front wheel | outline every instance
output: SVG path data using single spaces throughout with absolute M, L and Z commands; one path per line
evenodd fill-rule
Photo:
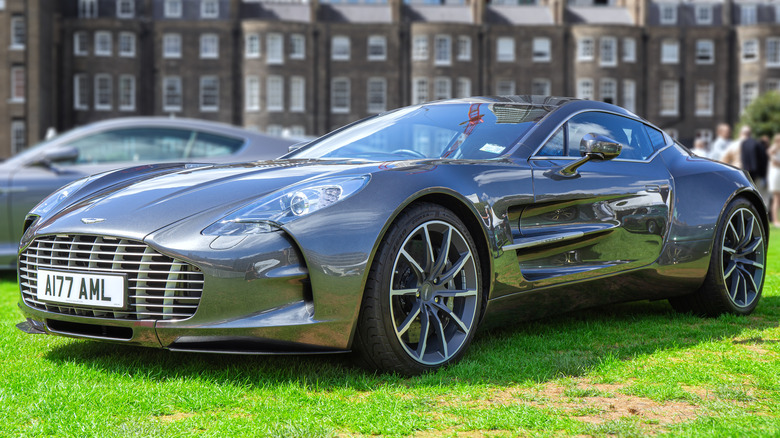
M 764 224 L 754 205 L 744 198 L 737 198 L 729 204 L 717 228 L 708 272 L 703 285 L 695 294 L 669 299 L 675 309 L 682 312 L 691 312 L 706 316 L 715 316 L 726 314 L 748 315 L 754 310 L 760 299 L 764 282 L 767 245 Z
M 416 205 L 401 215 L 388 231 L 380 246 L 370 271 L 353 348 L 370 368 L 413 375 L 455 362 L 462 356 L 473 338 L 482 304 L 482 289 L 479 259 L 475 244 L 463 222 L 451 211 L 438 205 L 425 203 Z

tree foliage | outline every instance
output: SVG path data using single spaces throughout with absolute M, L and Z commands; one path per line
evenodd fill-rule
M 773 134 L 780 133 L 780 93 L 776 91 L 770 91 L 761 95 L 752 102 L 744 111 L 739 121 L 738 128 L 734 131 L 738 133 L 741 126 L 747 125 L 751 127 L 754 137 L 760 137 L 765 135 L 772 139 Z

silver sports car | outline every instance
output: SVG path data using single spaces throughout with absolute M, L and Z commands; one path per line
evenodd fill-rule
M 768 231 L 766 209 L 749 177 L 740 170 L 696 156 L 654 126 L 619 107 L 598 102 L 549 97 L 521 96 L 452 100 L 407 107 L 358 122 L 315 140 L 280 160 L 227 165 L 161 164 L 113 171 L 78 180 L 45 199 L 27 215 L 19 256 L 20 306 L 27 320 L 19 325 L 25 331 L 197 352 L 286 353 L 352 352 L 371 368 L 409 375 L 455 362 L 465 354 L 478 326 L 501 324 L 607 303 L 647 299 L 668 299 L 676 310 L 704 315 L 749 314 L 758 304 L 764 281 Z

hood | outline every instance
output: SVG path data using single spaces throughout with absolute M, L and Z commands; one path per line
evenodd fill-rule
M 71 198 L 40 219 L 35 228 L 36 234 L 70 233 L 115 235 L 139 239 L 158 229 L 194 215 L 213 211 L 213 219 L 218 220 L 230 212 L 254 200 L 297 183 L 340 175 L 362 175 L 378 169 L 377 164 L 368 165 L 364 163 L 281 160 L 275 161 L 209 166 L 185 165 L 147 166 L 139 170 L 129 169 L 109 173 L 89 183 L 73 194 Z

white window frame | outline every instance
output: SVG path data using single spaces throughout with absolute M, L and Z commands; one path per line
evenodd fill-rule
M 261 36 L 257 33 L 250 33 L 245 35 L 245 59 L 255 59 L 260 58 L 261 54 Z
M 180 59 L 182 56 L 182 38 L 181 34 L 175 33 L 167 33 L 163 35 L 163 59 Z
M 754 25 L 758 23 L 757 4 L 739 4 L 740 16 L 740 25 Z
M 13 155 L 25 149 L 27 145 L 27 133 L 26 124 L 24 120 L 20 120 L 16 119 L 11 122 L 10 138 L 11 144 L 11 149 Z
M 595 96 L 595 89 L 593 80 L 589 78 L 581 78 L 577 80 L 576 93 L 576 97 L 580 99 L 594 100 Z
M 24 16 L 20 15 L 15 15 L 11 17 L 10 24 L 10 39 L 11 43 L 9 47 L 10 50 L 24 50 L 26 45 L 26 25 Z
M 472 82 L 470 78 L 465 77 L 461 77 L 457 79 L 457 84 L 455 92 L 457 98 L 471 97 L 471 84 Z
M 79 0 L 78 7 L 78 14 L 79 18 L 94 18 L 98 17 L 98 4 L 97 0 Z
M 708 39 L 697 39 L 695 45 L 695 63 L 701 65 L 709 65 L 714 64 L 715 60 L 715 44 L 714 40 Z M 708 57 L 704 58 L 705 54 Z
M 218 112 L 220 105 L 220 82 L 218 76 L 210 75 L 200 77 L 199 98 L 199 102 L 200 112 Z M 206 96 L 207 87 L 209 81 L 214 81 L 211 83 L 215 85 L 215 101 L 214 105 L 208 105 L 204 102 L 208 96 Z
M 370 35 L 367 39 L 367 60 L 372 61 L 386 61 L 387 57 L 387 38 L 383 35 Z
M 376 114 L 384 112 L 387 110 L 387 80 L 383 77 L 372 77 L 367 80 L 366 93 L 367 98 L 366 102 L 367 106 L 367 112 L 370 114 Z
M 673 25 L 677 24 L 677 15 L 678 3 L 659 3 L 659 18 L 660 24 L 665 25 Z
M 89 34 L 85 31 L 77 31 L 73 33 L 73 54 L 76 56 L 85 56 L 89 55 L 89 50 L 88 46 L 89 42 Z
M 548 96 L 552 94 L 551 91 L 551 83 L 550 79 L 546 78 L 533 78 L 531 86 L 531 94 L 536 95 Z M 537 90 L 541 88 L 541 91 Z
M 632 37 L 628 37 L 623 39 L 623 48 L 622 58 L 623 62 L 630 63 L 635 63 L 637 59 L 636 51 L 637 47 L 636 43 L 636 39 Z
M 679 93 L 679 82 L 675 80 L 663 80 L 660 82 L 659 99 L 660 116 L 679 116 L 679 102 L 680 98 Z M 668 109 L 664 107 L 665 97 L 671 97 L 673 104 Z M 666 96 L 665 92 L 670 92 L 670 96 Z
M 135 33 L 131 32 L 119 32 L 119 46 L 118 48 L 120 57 L 135 57 L 136 53 L 136 37 Z M 123 43 L 123 39 L 128 38 L 128 36 L 130 41 L 129 50 L 124 50 Z
M 551 56 L 552 46 L 551 39 L 547 37 L 534 37 L 532 40 L 532 58 L 533 62 L 551 62 Z
M 766 66 L 775 68 L 780 66 L 780 38 L 776 37 L 771 37 L 766 40 L 765 58 L 766 56 Z
M 604 36 L 600 38 L 599 49 L 599 65 L 602 67 L 612 67 L 617 66 L 618 56 L 617 38 L 610 36 Z
M 750 38 L 743 41 L 741 47 L 741 62 L 745 63 L 758 62 L 760 55 L 759 44 L 758 40 L 754 38 Z
M 179 76 L 168 76 L 163 77 L 162 90 L 163 97 L 162 100 L 162 108 L 164 112 L 178 112 L 182 111 L 184 98 L 183 93 L 182 78 Z M 178 101 L 178 105 L 169 105 L 169 98 L 176 98 Z M 169 95 L 169 91 L 173 91 L 173 93 Z M 173 86 L 169 89 L 169 85 Z
M 252 112 L 260 111 L 261 107 L 260 100 L 260 78 L 255 75 L 246 76 L 245 85 L 245 111 Z
M 201 0 L 201 8 L 200 12 L 201 18 L 212 19 L 219 17 L 219 0 Z
M 112 56 L 113 52 L 113 42 L 112 33 L 108 31 L 96 31 L 94 39 L 94 52 L 95 56 Z M 108 48 L 107 50 L 101 47 L 101 40 L 105 40 L 102 42 L 107 42 Z
M 413 78 L 412 85 L 412 104 L 418 104 L 423 103 L 428 101 L 429 92 L 428 78 L 424 77 L 417 77 Z
M 612 78 L 601 78 L 599 86 L 599 100 L 603 102 L 607 102 L 606 98 L 607 99 L 611 98 L 610 104 L 618 105 L 618 94 L 617 81 Z
M 79 73 L 74 75 L 73 82 L 73 109 L 81 111 L 89 109 L 89 79 L 87 74 Z
M 165 0 L 164 5 L 164 18 L 182 18 L 183 9 L 182 0 Z
M 633 113 L 637 112 L 636 111 L 636 84 L 635 80 L 631 79 L 623 79 L 622 107 Z
M 452 65 L 452 39 L 450 35 L 444 35 L 440 34 L 434 36 L 434 65 L 441 66 L 447 66 Z
M 10 72 L 10 102 L 15 103 L 24 103 L 26 99 L 27 85 L 26 69 L 24 66 L 16 65 L 11 67 Z M 21 94 L 17 92 L 21 88 Z
M 696 24 L 701 25 L 711 25 L 713 22 L 713 6 L 710 4 L 696 4 L 694 11 L 695 20 Z
M 510 37 L 505 36 L 496 38 L 496 62 L 515 62 L 516 58 L 515 37 Z
M 124 19 L 129 19 L 135 17 L 135 0 L 116 0 L 116 10 L 117 18 Z M 128 7 L 127 11 L 123 11 L 124 7 Z
M 292 76 L 290 79 L 289 110 L 290 112 L 299 113 L 305 112 L 306 106 L 306 79 L 302 76 Z
M 94 109 L 97 111 L 110 111 L 113 107 L 113 79 L 111 75 L 103 73 L 94 75 Z M 102 80 L 106 80 L 107 90 L 103 90 L 101 91 L 101 85 Z M 106 91 L 107 103 L 102 103 L 100 98 L 105 95 L 102 91 Z
M 472 40 L 470 36 L 464 35 L 458 36 L 457 47 L 457 54 L 456 59 L 459 61 L 472 61 Z
M 678 64 L 679 60 L 680 44 L 678 40 L 670 39 L 666 39 L 661 42 L 661 64 Z
M 120 75 L 118 84 L 119 110 L 122 111 L 136 111 L 136 78 L 132 75 Z M 124 97 L 129 97 L 129 100 L 125 100 Z M 125 87 L 129 85 L 127 89 Z
M 267 84 L 266 89 L 266 110 L 269 112 L 280 112 L 284 111 L 284 77 L 277 75 L 269 75 L 266 80 Z
M 697 81 L 694 85 L 694 101 L 695 115 L 701 117 L 708 117 L 714 115 L 714 83 L 711 81 Z M 699 106 L 702 102 L 706 105 Z
M 338 61 L 349 61 L 351 57 L 351 42 L 349 37 L 344 35 L 336 35 L 331 38 L 331 60 Z
M 298 33 L 290 35 L 290 48 L 289 59 L 301 60 L 305 59 L 306 47 L 306 42 L 304 34 L 296 34 Z
M 200 35 L 200 59 L 219 59 L 219 35 L 214 33 L 209 33 Z
M 284 36 L 280 33 L 268 33 L 266 36 L 266 64 L 280 65 L 284 63 Z
M 415 61 L 423 61 L 428 60 L 429 54 L 428 35 L 415 35 L 412 40 L 412 59 Z
M 744 112 L 744 111 L 759 95 L 759 86 L 757 82 L 751 82 L 743 82 L 740 87 L 740 113 Z M 753 96 L 749 96 L 746 89 L 749 85 L 752 89 Z
M 450 77 L 435 77 L 433 83 L 433 99 L 437 100 L 452 99 L 452 85 Z
M 347 114 L 350 112 L 351 94 L 350 90 L 351 86 L 349 77 L 336 77 L 331 80 L 331 100 L 330 98 L 331 106 L 331 113 L 340 114 Z M 337 101 L 336 94 L 341 91 L 336 88 L 343 85 L 345 85 L 344 92 L 345 90 L 345 96 L 338 97 L 340 100 L 344 99 L 345 105 L 337 105 Z
M 577 40 L 577 61 L 582 62 L 593 61 L 595 58 L 595 45 L 593 37 L 582 37 Z

